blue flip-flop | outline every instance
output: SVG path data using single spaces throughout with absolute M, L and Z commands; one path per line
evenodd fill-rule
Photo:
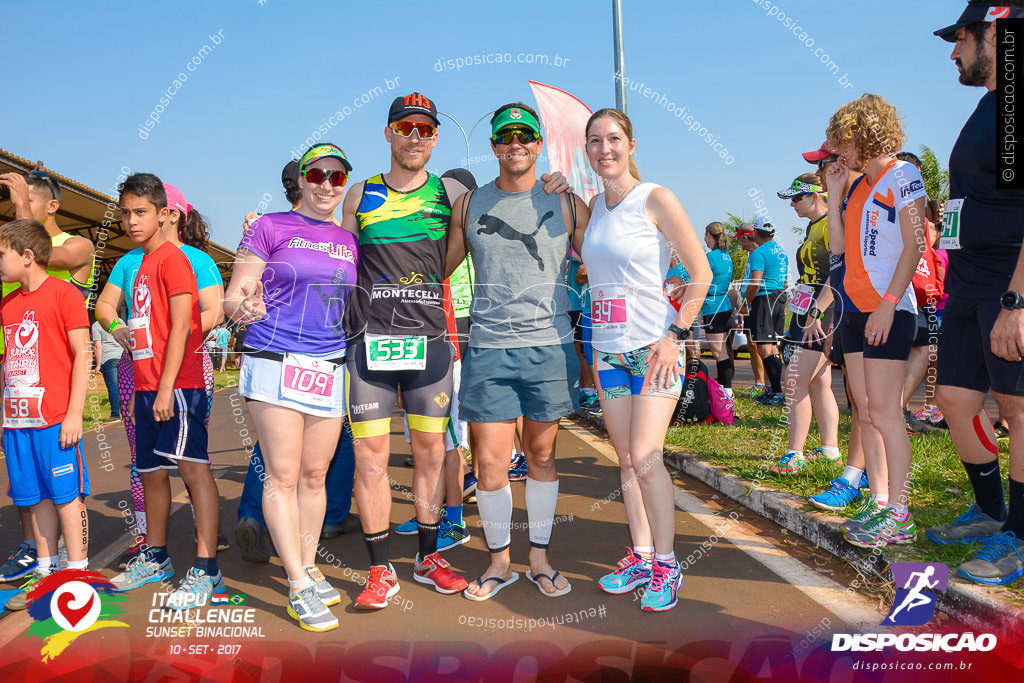
M 557 589 L 552 593 L 547 592 L 541 585 L 539 581 L 541 578 L 549 580 L 554 587 L 555 585 L 555 580 L 560 576 L 560 572 L 555 571 L 553 576 L 548 576 L 547 574 L 541 573 L 534 575 L 528 570 L 526 573 L 526 577 L 537 586 L 539 591 L 544 595 L 548 597 L 558 597 L 566 594 L 571 591 L 571 584 L 567 584 L 563 589 Z
M 478 577 L 476 581 L 478 588 L 482 587 L 483 583 L 490 581 L 497 582 L 492 591 L 485 595 L 476 595 L 469 593 L 467 589 L 463 593 L 466 598 L 475 601 L 485 601 L 497 595 L 502 589 L 518 580 L 519 576 L 518 572 L 513 572 L 510 578 L 503 580 L 497 577 L 491 577 L 484 579 Z

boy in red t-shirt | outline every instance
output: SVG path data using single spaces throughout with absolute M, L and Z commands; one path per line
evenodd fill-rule
M 142 479 L 148 528 L 147 549 L 130 562 L 124 572 L 111 580 L 120 590 L 130 590 L 151 582 L 170 579 L 174 572 L 167 550 L 167 528 L 171 499 L 168 470 L 177 468 L 192 498 L 197 530 L 197 558 L 178 587 L 169 597 L 166 606 L 182 609 L 206 604 L 212 595 L 227 592 L 215 558 L 219 515 L 219 493 L 209 465 L 208 436 L 204 421 L 208 408 L 202 365 L 202 337 L 197 282 L 185 253 L 164 238 L 160 225 L 170 217 L 163 182 L 152 174 L 141 173 L 130 175 L 119 188 L 122 221 L 129 236 L 143 248 L 144 256 L 134 284 L 128 328 L 135 375 L 134 413 L 137 431 L 136 465 Z M 111 326 L 111 332 L 126 323 L 116 319 Z
M 88 381 L 89 344 L 88 317 L 82 295 L 72 284 L 46 274 L 52 244 L 44 226 L 34 220 L 17 220 L 0 227 L 0 280 L 21 285 L 19 289 L 2 298 L 0 316 L 7 353 L 4 357 L 3 442 L 9 476 L 11 498 L 16 505 L 29 507 L 38 546 L 38 567 L 19 592 L 6 603 L 7 609 L 26 609 L 30 591 L 39 580 L 59 569 L 58 541 L 62 533 L 66 541 L 69 569 L 87 569 L 88 521 L 83 498 L 89 494 L 89 480 L 82 452 L 82 421 Z

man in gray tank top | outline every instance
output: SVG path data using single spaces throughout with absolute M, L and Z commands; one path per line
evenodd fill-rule
M 548 194 L 536 175 L 536 159 L 543 146 L 537 114 L 525 104 L 515 103 L 498 108 L 492 118 L 492 148 L 499 160 L 499 178 L 458 199 L 452 209 L 446 267 L 449 275 L 470 251 L 476 271 L 469 350 L 463 360 L 460 417 L 469 421 L 479 470 L 477 502 L 491 558 L 490 567 L 466 589 L 466 598 L 484 601 L 519 577 L 511 570 L 509 554 L 512 502 L 508 471 L 517 418 L 524 417 L 522 440 L 528 464 L 526 495 L 530 541 L 530 570 L 526 576 L 548 597 L 569 593 L 569 581 L 552 568 L 547 555 L 557 501 L 558 483 L 554 457 L 559 418 L 577 410 L 579 367 L 573 344 L 569 312 L 567 261 L 573 230 L 585 230 L 590 212 L 582 199 L 572 194 Z

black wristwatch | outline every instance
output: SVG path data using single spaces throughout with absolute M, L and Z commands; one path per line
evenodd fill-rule
M 1024 309 L 1024 298 L 1017 292 L 1013 290 L 1008 290 L 1001 295 L 1000 302 L 1002 308 L 1008 310 Z
M 685 329 L 681 328 L 673 323 L 668 327 L 668 332 L 673 333 L 677 336 L 677 340 L 681 342 L 687 340 L 690 336 L 691 332 L 689 328 Z

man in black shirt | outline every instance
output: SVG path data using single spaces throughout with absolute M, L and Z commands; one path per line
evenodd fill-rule
M 984 541 L 984 548 L 958 569 L 959 574 L 982 585 L 1006 585 L 1024 575 L 1024 337 L 1024 258 L 1021 247 L 1024 234 L 1024 191 L 997 189 L 996 125 L 997 121 L 996 19 L 1024 17 L 1024 2 L 1016 0 L 998 7 L 972 0 L 956 23 L 934 33 L 955 45 L 951 57 L 959 67 L 961 84 L 988 89 L 956 140 L 950 159 L 950 198 L 946 203 L 941 247 L 948 249 L 949 265 L 945 287 L 950 296 L 944 310 L 938 357 L 938 399 L 975 494 L 976 504 L 950 524 L 926 530 L 927 537 L 940 544 Z M 996 441 L 983 405 L 986 391 L 991 389 L 1010 434 L 1009 506 L 1004 501 Z

